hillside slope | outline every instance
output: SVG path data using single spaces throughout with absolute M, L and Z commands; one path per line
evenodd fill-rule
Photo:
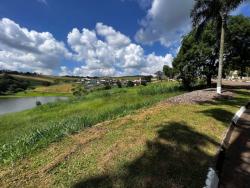
M 208 167 L 211 163 L 223 136 L 235 111 L 242 105 L 249 101 L 250 91 L 236 91 L 233 99 L 221 99 L 200 104 L 174 104 L 163 102 L 147 109 L 138 110 L 136 113 L 115 120 L 102 123 L 76 134 L 69 136 L 30 156 L 17 162 L 11 166 L 2 166 L 0 172 L 0 187 L 18 186 L 21 187 L 27 186 L 46 187 L 66 187 L 70 186 L 79 187 L 202 187 Z

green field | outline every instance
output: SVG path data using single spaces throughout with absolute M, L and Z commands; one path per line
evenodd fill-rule
M 72 89 L 74 86 L 74 84 L 66 83 L 65 84 L 61 84 L 48 86 L 38 86 L 35 88 L 31 90 L 28 90 L 16 93 L 9 95 L 0 95 L 0 100 L 1 98 L 26 97 L 43 96 L 72 96 Z
M 11 76 L 22 79 L 27 80 L 33 81 L 44 82 L 56 83 L 57 82 L 68 82 L 75 81 L 78 79 L 74 78 L 67 77 L 51 76 L 42 75 L 36 76 L 32 76 L 20 75 L 10 74 Z
M 77 80 L 76 78 L 64 77 L 51 76 L 37 75 L 38 76 L 30 75 L 25 75 L 7 74 L 10 77 L 6 78 L 7 77 L 3 78 L 5 74 L 0 74 L 0 80 L 3 88 L 4 88 L 0 93 L 0 98 L 24 97 L 43 96 L 72 96 L 72 88 L 75 87 L 75 83 Z M 7 85 L 10 87 L 6 88 L 6 86 Z
M 55 141 L 59 140 L 64 136 L 78 131 L 103 121 L 112 119 L 119 116 L 123 116 L 130 113 L 135 110 L 144 107 L 149 106 L 161 100 L 181 93 L 178 83 L 174 83 L 162 82 L 164 83 L 153 84 L 146 86 L 131 88 L 126 88 L 98 91 L 91 93 L 80 99 L 75 99 L 73 98 L 68 101 L 49 104 L 21 112 L 0 116 L 0 163 L 8 163 L 25 156 L 40 148 L 44 147 Z
M 74 134 L 65 136 L 57 142 L 52 143 L 47 147 L 36 151 L 22 159 L 18 160 L 12 164 L 7 164 L 0 166 L 0 187 L 7 187 L 128 187 L 204 187 L 208 167 L 213 163 L 216 152 L 226 130 L 230 124 L 231 119 L 240 106 L 246 104 L 250 99 L 250 91 L 236 89 L 234 99 L 222 99 L 201 104 L 170 104 L 162 102 L 152 106 L 135 111 L 129 115 L 101 123 Z M 74 103 L 78 113 L 84 116 L 82 109 L 87 109 L 86 104 L 89 112 L 94 118 L 102 114 L 99 110 L 116 109 L 109 118 L 104 118 L 99 121 L 120 115 L 119 108 L 113 108 L 127 100 L 139 104 L 138 98 L 142 97 L 145 102 L 149 99 L 155 102 L 176 94 L 179 92 L 170 92 L 162 87 L 158 92 L 167 92 L 163 95 L 155 94 L 145 87 L 144 91 L 138 92 L 139 88 L 116 90 L 99 93 L 94 93 L 82 100 Z M 74 118 L 69 123 L 76 126 Z M 93 100 L 90 107 L 89 99 Z M 20 112 L 17 116 L 20 122 Z M 45 110 L 40 109 L 43 115 Z M 101 102 L 94 98 L 100 98 Z M 65 104 L 55 104 L 60 106 Z M 35 112 L 30 110 L 31 114 Z

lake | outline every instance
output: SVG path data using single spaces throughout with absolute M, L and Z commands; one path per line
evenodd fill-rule
M 43 104 L 49 103 L 51 102 L 55 102 L 61 100 L 66 100 L 69 98 L 67 97 L 62 97 L 54 96 L 52 97 L 32 97 L 14 98 L 6 98 L 0 99 L 0 115 L 8 113 L 17 112 L 33 108 L 37 106 L 35 102 L 40 101 L 42 105 Z

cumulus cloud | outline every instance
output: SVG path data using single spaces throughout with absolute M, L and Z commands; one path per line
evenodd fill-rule
M 47 32 L 41 32 L 41 33 L 32 30 L 30 31 L 26 28 L 21 27 L 13 21 L 7 18 L 0 19 L 0 69 L 6 69 L 24 71 L 33 71 L 46 74 L 52 74 L 54 69 L 58 67 L 61 58 L 70 58 L 71 55 L 65 47 L 64 42 L 59 42 L 55 39 L 51 33 Z
M 66 75 L 99 76 L 114 76 L 123 75 L 146 74 L 152 74 L 159 70 L 166 64 L 171 65 L 173 57 L 169 53 L 165 56 L 158 56 L 153 53 L 147 55 L 141 46 L 132 42 L 130 38 L 113 28 L 102 23 L 97 23 L 95 29 L 91 30 L 84 28 L 80 31 L 75 28 L 68 34 L 67 41 L 69 48 L 65 46 L 64 42 L 57 41 L 51 33 L 47 32 L 39 32 L 22 27 L 13 21 L 7 18 L 0 19 L 0 69 L 4 69 L 35 72 L 46 74 L 55 74 Z M 60 62 L 66 60 L 72 64 L 69 66 L 63 66 Z
M 129 75 L 134 74 L 152 74 L 159 70 L 162 70 L 163 65 L 168 64 L 170 66 L 173 58 L 171 54 L 168 54 L 164 57 L 155 55 L 154 53 L 146 55 L 142 47 L 138 44 L 132 43 L 129 37 L 121 33 L 110 26 L 105 25 L 102 23 L 97 23 L 95 29 L 91 30 L 84 28 L 80 31 L 75 28 L 68 34 L 68 43 L 71 48 L 74 52 L 72 57 L 77 61 L 82 63 L 81 67 L 77 67 L 71 72 L 75 75 L 102 76 Z
M 141 28 L 137 32 L 135 36 L 136 41 L 146 44 L 151 44 L 158 41 L 163 45 L 169 47 L 169 46 L 178 45 L 178 43 L 181 39 L 181 36 L 190 30 L 191 26 L 190 17 L 189 19 L 191 9 L 192 9 L 194 1 L 192 0 L 153 0 L 151 7 L 147 12 L 147 16 L 141 21 Z

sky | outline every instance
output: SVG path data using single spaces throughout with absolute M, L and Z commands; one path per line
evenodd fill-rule
M 164 65 L 172 65 L 173 59 L 178 52 L 182 37 L 190 31 L 191 27 L 191 22 L 189 16 L 195 0 L 78 0 L 0 0 L 0 69 L 36 72 L 44 74 L 86 76 L 115 76 L 136 75 L 141 74 L 145 75 L 152 74 L 162 69 Z M 242 14 L 246 16 L 250 16 L 250 4 L 248 0 L 236 10 L 232 12 L 233 15 Z

